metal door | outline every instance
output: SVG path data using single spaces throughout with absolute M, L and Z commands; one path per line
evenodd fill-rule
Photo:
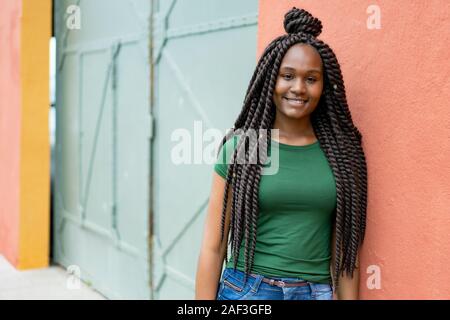
M 232 125 L 240 110 L 249 81 L 256 62 L 257 0 L 170 0 L 155 1 L 153 32 L 153 60 L 155 73 L 154 82 L 155 97 L 154 104 L 155 119 L 154 162 L 154 233 L 152 246 L 153 268 L 153 290 L 155 299 L 191 299 L 194 295 L 195 276 L 205 214 L 208 200 L 213 169 L 211 164 L 196 164 L 193 156 L 191 165 L 175 165 L 171 159 L 171 151 L 174 145 L 171 134 L 177 129 L 186 129 L 192 136 L 192 152 L 198 142 L 198 135 L 210 128 L 217 128 L 223 132 Z
M 150 69 L 150 30 L 151 2 L 147 0 L 56 0 L 54 4 L 55 33 L 57 42 L 56 101 L 56 175 L 54 201 L 53 236 L 54 260 L 67 267 L 109 298 L 126 298 L 145 299 L 151 296 L 150 284 L 149 255 L 150 152 L 151 132 L 150 95 L 151 82 Z M 78 27 L 67 20 L 76 18 L 76 13 L 80 19 Z

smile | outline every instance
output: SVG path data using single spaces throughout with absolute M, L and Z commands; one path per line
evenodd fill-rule
M 307 102 L 309 100 L 295 99 L 291 99 L 284 97 L 282 98 L 285 99 L 289 102 L 289 104 L 297 106 L 304 106 Z

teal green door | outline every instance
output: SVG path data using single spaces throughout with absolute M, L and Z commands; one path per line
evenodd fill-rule
M 150 32 L 151 2 L 146 0 L 56 0 L 54 10 L 55 30 L 57 45 L 56 82 L 56 124 L 54 208 L 53 225 L 53 257 L 56 262 L 73 270 L 84 280 L 109 298 L 146 299 L 151 298 L 149 240 L 151 132 L 150 95 L 151 83 Z M 70 5 L 77 5 L 80 20 L 79 29 L 68 28 L 77 24 L 73 19 L 78 19 Z
M 192 155 L 192 164 L 175 165 L 171 157 L 171 150 L 176 143 L 172 141 L 172 133 L 178 129 L 185 129 L 190 132 L 193 143 L 196 138 L 194 127 L 203 132 L 211 128 L 219 129 L 223 132 L 233 125 L 241 107 L 248 84 L 256 62 L 257 0 L 170 0 L 155 1 L 153 31 L 154 99 L 155 132 L 153 150 L 154 159 L 153 164 L 154 216 L 152 244 L 152 286 L 155 299 L 192 299 L 194 295 L 195 275 L 213 169 L 211 164 L 195 164 Z

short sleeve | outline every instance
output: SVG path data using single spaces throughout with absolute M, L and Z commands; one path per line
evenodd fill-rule
M 232 156 L 234 151 L 237 146 L 238 139 L 237 136 L 233 136 L 235 137 L 229 139 L 225 143 L 220 149 L 216 162 L 214 166 L 214 170 L 222 177 L 226 179 L 229 166 Z

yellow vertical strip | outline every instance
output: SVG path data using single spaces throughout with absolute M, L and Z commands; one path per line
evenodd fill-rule
M 19 256 L 18 269 L 38 268 L 48 266 L 49 260 L 50 216 L 49 204 L 50 198 L 50 153 L 48 119 L 50 103 L 49 98 L 49 42 L 51 35 L 51 23 L 52 19 L 51 0 L 22 0 L 21 36 L 20 53 L 20 71 L 22 112 L 20 156 L 20 211 L 19 234 Z

